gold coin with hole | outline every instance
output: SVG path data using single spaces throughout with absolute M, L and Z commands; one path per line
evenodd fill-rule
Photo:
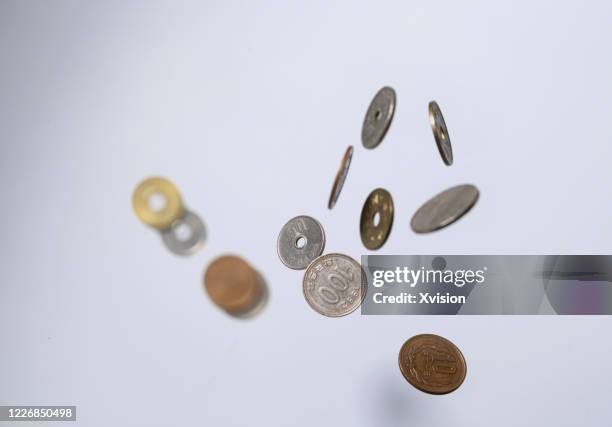
M 179 191 L 171 181 L 161 177 L 150 177 L 141 182 L 134 191 L 132 201 L 134 211 L 137 217 L 145 224 L 160 230 L 165 230 L 171 227 L 174 222 L 182 216 L 183 212 L 183 207 Z
M 393 200 L 390 193 L 386 189 L 378 188 L 370 193 L 363 206 L 360 222 L 360 233 L 362 242 L 367 249 L 374 250 L 378 249 L 384 245 L 391 231 L 394 214 L 394 207 Z

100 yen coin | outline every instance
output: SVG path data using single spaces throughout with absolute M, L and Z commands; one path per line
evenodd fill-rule
M 353 259 L 343 254 L 332 253 L 321 256 L 314 260 L 308 267 L 304 275 L 303 284 L 303 290 L 306 301 L 316 311 L 323 315 L 333 317 L 344 316 L 354 311 L 361 303 L 367 291 L 367 279 L 359 263 Z

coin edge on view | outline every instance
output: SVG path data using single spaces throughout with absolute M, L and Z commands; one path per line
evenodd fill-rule
M 338 200 L 345 183 L 352 160 L 354 149 L 352 145 L 349 145 L 346 150 L 341 161 L 340 167 L 337 172 L 334 181 L 328 202 L 328 209 L 331 210 L 336 204 Z M 338 184 L 341 182 L 341 185 Z
M 453 164 L 454 159 L 452 147 L 452 143 L 450 141 L 450 137 L 448 134 L 448 130 L 444 116 L 438 104 L 435 100 L 431 100 L 428 106 L 428 109 L 430 124 L 439 153 L 445 165 L 450 166 Z M 435 120 L 435 115 L 434 108 L 439 112 L 445 127 L 448 139 L 448 145 L 450 149 L 450 158 L 445 152 L 439 137 L 438 132 L 438 127 Z

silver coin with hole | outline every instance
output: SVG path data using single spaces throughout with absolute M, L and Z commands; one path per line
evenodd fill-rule
M 199 217 L 195 213 L 185 210 L 183 216 L 174 222 L 170 228 L 161 232 L 163 242 L 170 251 L 178 255 L 185 256 L 195 253 L 203 245 L 206 235 L 204 224 Z
M 313 218 L 308 216 L 298 216 L 288 221 L 282 228 L 279 234 L 277 244 L 277 249 L 280 260 L 288 267 L 297 270 L 304 269 L 316 258 L 322 254 L 325 244 L 325 234 L 323 228 L 319 222 Z
M 441 111 L 438 105 L 435 101 L 430 101 L 428 109 L 430 123 L 438 149 L 444 163 L 448 166 L 452 165 L 453 161 L 453 153 L 450 139 L 445 121 Z
M 396 105 L 396 92 L 390 87 L 384 87 L 380 89 L 371 102 L 365 116 L 363 124 L 361 137 L 363 146 L 367 148 L 372 149 L 379 145 L 385 136 L 392 121 Z

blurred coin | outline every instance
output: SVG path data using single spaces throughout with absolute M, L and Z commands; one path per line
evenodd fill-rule
M 169 180 L 161 177 L 151 177 L 141 182 L 136 188 L 133 193 L 132 200 L 133 208 L 138 218 L 145 224 L 160 230 L 164 230 L 170 227 L 172 223 L 178 219 L 183 213 L 183 208 L 179 191 Z
M 322 253 L 325 245 L 325 233 L 320 223 L 312 217 L 306 216 L 298 216 L 288 221 L 282 228 L 279 234 L 277 242 L 277 250 L 279 258 L 287 267 L 298 270 L 306 268 L 312 261 Z
M 263 288 L 258 274 L 246 261 L 239 257 L 231 255 L 226 255 L 217 258 L 209 264 L 204 275 L 204 285 L 206 291 L 213 303 L 232 315 L 239 316 L 250 311 L 258 305 L 263 295 Z
M 344 184 L 351 163 L 353 152 L 353 146 L 348 146 L 345 152 L 338 171 L 336 175 L 328 203 L 328 208 L 331 209 L 334 207 L 338 199 Z
M 384 87 L 380 89 L 371 102 L 365 116 L 362 128 L 362 143 L 364 147 L 371 149 L 379 145 L 382 141 L 392 121 L 396 105 L 396 92 L 390 87 Z
M 419 233 L 428 233 L 440 229 L 449 225 L 457 220 L 470 210 L 477 201 L 479 197 L 479 191 L 475 186 L 467 184 L 453 187 L 440 193 L 428 201 L 418 209 L 412 218 L 411 222 L 411 226 L 414 232 Z
M 372 250 L 379 249 L 386 241 L 392 228 L 394 212 L 394 206 L 392 198 L 389 192 L 379 187 L 370 193 L 363 206 L 360 221 L 360 233 L 362 242 L 366 248 Z
M 323 315 L 333 317 L 344 316 L 354 311 L 361 303 L 367 291 L 367 279 L 358 262 L 345 255 L 334 253 L 321 256 L 312 262 L 304 274 L 303 285 L 303 290 L 306 301 L 314 310 Z
M 431 101 L 428 108 L 430 124 L 432 129 L 439 152 L 445 164 L 449 166 L 453 164 L 453 155 L 451 143 L 445 121 L 441 111 L 438 105 L 435 101 Z
M 442 337 L 431 334 L 421 334 L 413 337 L 406 341 L 401 348 L 399 355 L 399 365 L 401 372 L 407 381 L 416 388 L 424 392 L 432 394 L 447 394 L 457 389 L 464 381 L 467 369 L 465 360 L 459 349 L 450 341 Z
M 204 225 L 200 218 L 195 213 L 185 210 L 183 216 L 173 222 L 169 229 L 161 231 L 162 239 L 168 249 L 177 255 L 185 256 L 195 253 L 202 245 L 205 239 L 206 234 Z

